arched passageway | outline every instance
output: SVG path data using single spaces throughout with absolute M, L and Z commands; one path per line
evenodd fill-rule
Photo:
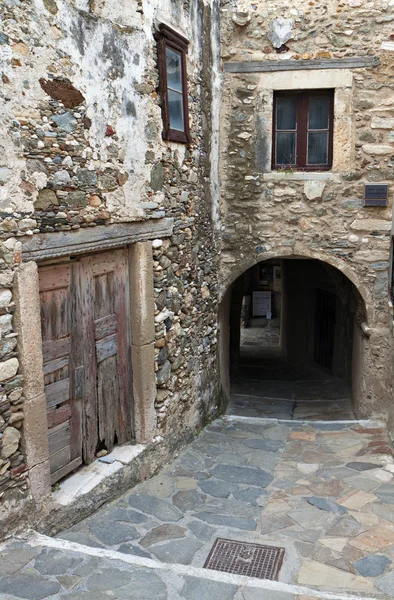
M 360 326 L 366 319 L 364 302 L 355 285 L 338 269 L 320 260 L 297 257 L 279 257 L 257 263 L 248 269 L 233 282 L 222 301 L 220 318 L 221 338 L 221 364 L 223 388 L 229 402 L 228 412 L 238 415 L 290 419 L 335 420 L 352 419 L 357 402 L 358 388 L 363 359 L 363 333 Z

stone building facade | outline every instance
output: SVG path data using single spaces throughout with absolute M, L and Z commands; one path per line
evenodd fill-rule
M 123 262 L 122 291 L 130 308 L 127 323 L 118 323 L 118 332 L 106 338 L 107 349 L 120 341 L 121 329 L 130 328 L 125 369 L 131 385 L 128 398 L 133 441 L 142 452 L 137 461 L 94 463 L 96 469 L 107 467 L 109 476 L 90 495 L 89 505 L 73 504 L 68 512 L 70 523 L 79 511 L 89 512 L 130 482 L 149 476 L 171 452 L 219 409 L 216 357 L 217 240 L 212 222 L 212 197 L 217 191 L 217 135 L 211 135 L 215 64 L 218 60 L 217 45 L 202 44 L 202 40 L 216 39 L 217 9 L 215 2 L 200 0 L 181 1 L 131 0 L 124 2 L 77 0 L 7 0 L 1 3 L 0 66 L 2 81 L 0 93 L 3 130 L 0 146 L 0 233 L 1 243 L 0 304 L 1 352 L 0 375 L 0 529 L 4 535 L 27 518 L 48 528 L 67 512 L 51 494 L 51 483 L 67 470 L 85 463 L 86 449 L 75 459 L 67 446 L 72 443 L 73 426 L 67 403 L 47 413 L 54 392 L 70 399 L 81 395 L 79 436 L 81 445 L 92 427 L 85 400 L 89 371 L 70 354 L 60 356 L 59 344 L 71 338 L 72 349 L 88 343 L 84 324 L 96 285 L 70 308 L 64 298 L 73 285 L 88 286 L 89 274 L 75 284 L 75 275 L 86 267 L 106 279 L 111 297 L 120 255 Z M 159 91 L 157 35 L 163 24 L 188 41 L 186 60 L 190 132 L 189 144 L 164 140 Z M 105 383 L 110 374 L 103 375 L 104 398 L 112 393 Z M 94 323 L 104 325 L 112 328 L 110 315 Z M 52 423 L 54 435 L 48 446 L 48 428 Z M 48 364 L 48 344 L 56 347 Z M 93 444 L 90 454 L 105 448 Z
M 288 273 L 298 265 L 300 286 L 309 285 L 302 277 L 302 262 L 289 259 L 317 261 L 332 268 L 324 285 L 335 292 L 340 306 L 349 305 L 349 319 L 340 326 L 353 332 L 341 345 L 352 347 L 351 365 L 354 408 L 359 417 L 384 416 L 393 425 L 392 380 L 392 307 L 390 299 L 391 272 L 392 190 L 394 174 L 393 115 L 393 89 L 390 75 L 393 57 L 392 26 L 394 15 L 392 3 L 367 2 L 363 0 L 345 0 L 341 2 L 223 2 L 221 8 L 223 77 L 221 124 L 221 256 L 220 273 L 221 295 L 221 361 L 224 390 L 229 391 L 228 369 L 229 323 L 240 318 L 239 276 L 254 265 L 266 260 L 278 261 Z M 273 152 L 275 98 L 291 93 L 333 93 L 333 136 L 332 165 L 327 169 L 300 169 L 290 164 L 275 168 Z M 297 287 L 295 283 L 287 293 L 287 319 L 291 345 L 298 336 L 294 354 L 299 353 L 311 320 L 310 308 L 296 303 Z M 387 206 L 364 206 L 365 184 L 388 184 Z M 298 310 L 290 312 L 293 302 Z
M 390 299 L 394 160 L 394 105 L 391 72 L 394 47 L 391 37 L 394 4 L 364 0 L 247 2 L 243 0 L 126 0 L 4 0 L 1 5 L 0 60 L 3 134 L 0 143 L 0 529 L 4 535 L 28 521 L 48 532 L 83 517 L 126 487 L 150 475 L 209 419 L 223 410 L 229 395 L 230 370 L 236 365 L 230 347 L 236 336 L 230 325 L 240 320 L 243 272 L 265 261 L 283 268 L 287 297 L 286 347 L 289 355 L 299 354 L 299 341 L 311 325 L 310 307 L 295 299 L 298 282 L 312 290 L 315 275 L 338 299 L 341 316 L 337 368 L 352 377 L 354 408 L 359 417 L 382 416 L 394 431 L 392 396 L 393 318 Z M 123 375 L 130 384 L 127 420 L 132 431 L 130 454 L 115 449 L 103 463 L 92 459 L 106 451 L 104 436 L 63 461 L 65 449 L 76 423 L 62 404 L 63 422 L 53 409 L 59 394 L 71 385 L 83 425 L 77 436 L 97 428 L 83 395 L 92 383 L 88 363 L 96 353 L 109 359 L 123 343 L 127 357 Z M 272 144 L 276 93 L 329 90 L 333 99 L 333 153 L 330 169 L 309 171 L 289 166 L 272 169 Z M 165 140 L 157 43 L 163 25 L 187 45 L 186 59 L 190 136 L 186 142 Z M 50 485 L 69 470 L 80 474 L 94 465 L 89 494 L 66 502 Z M 128 318 L 119 324 L 115 308 L 94 317 L 94 298 L 101 293 L 101 305 L 112 301 L 114 285 L 120 285 Z M 364 207 L 364 185 L 369 183 L 388 184 L 387 206 Z M 50 355 L 49 348 L 64 338 L 75 340 L 75 353 Z M 112 387 L 97 375 L 97 394 L 111 394 L 119 382 L 110 378 Z M 67 310 L 67 331 L 55 331 Z M 63 301 L 73 286 L 78 290 L 67 305 Z

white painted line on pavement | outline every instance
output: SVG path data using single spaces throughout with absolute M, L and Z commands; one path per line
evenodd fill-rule
M 40 534 L 33 531 L 26 539 L 26 543 L 33 547 L 43 546 L 67 551 L 78 552 L 91 556 L 107 559 L 121 561 L 132 566 L 160 570 L 170 571 L 177 575 L 189 576 L 212 580 L 218 582 L 233 584 L 239 587 L 248 587 L 288 593 L 328 600 L 377 600 L 377 598 L 319 591 L 311 588 L 274 581 L 257 579 L 186 565 L 164 563 L 150 559 L 126 554 L 116 551 L 88 546 Z

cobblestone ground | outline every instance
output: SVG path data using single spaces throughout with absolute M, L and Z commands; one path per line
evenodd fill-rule
M 47 598 L 77 599 L 190 600 L 286 600 L 312 598 L 394 598 L 394 462 L 384 429 L 360 424 L 317 424 L 313 426 L 295 422 L 275 422 L 228 417 L 214 422 L 170 464 L 152 479 L 139 485 L 79 524 L 54 539 L 34 536 L 12 542 L 2 549 L 0 557 L 0 599 L 26 598 L 32 600 Z M 230 575 L 201 569 L 217 537 L 280 546 L 287 550 L 278 583 Z
M 279 348 L 269 348 L 241 346 L 241 357 L 239 373 L 231 382 L 231 400 L 228 413 L 240 416 L 302 420 L 343 420 L 354 419 L 351 401 L 351 390 L 347 381 L 333 376 L 327 371 L 316 365 L 301 365 L 289 362 L 283 357 Z

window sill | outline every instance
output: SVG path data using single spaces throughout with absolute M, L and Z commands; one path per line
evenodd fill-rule
M 328 172 L 324 172 L 302 171 L 297 172 L 274 171 L 276 172 L 263 173 L 263 180 L 268 181 L 325 181 L 340 182 L 340 175 L 337 173 Z

